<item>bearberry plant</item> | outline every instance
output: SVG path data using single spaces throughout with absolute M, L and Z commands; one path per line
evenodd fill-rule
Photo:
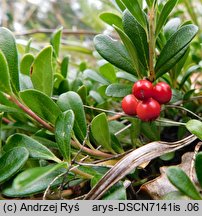
M 189 20 L 183 21 L 178 18 L 172 18 L 178 4 L 177 0 L 158 1 L 154 0 L 116 0 L 112 12 L 104 12 L 99 17 L 114 29 L 112 36 L 101 34 L 95 36 L 93 42 L 95 50 L 93 58 L 97 64 L 89 64 L 87 52 L 83 62 L 77 62 L 77 54 L 71 59 L 61 43 L 63 29 L 59 28 L 52 34 L 49 44 L 39 49 L 32 45 L 31 39 L 20 49 L 12 32 L 6 28 L 0 26 L 0 124 L 1 132 L 0 155 L 0 193 L 1 199 L 17 198 L 64 199 L 131 199 L 144 198 L 141 194 L 137 194 L 143 185 L 158 174 L 157 165 L 162 165 L 167 160 L 171 161 L 181 156 L 178 150 L 190 144 L 194 145 L 196 141 L 202 140 L 201 103 L 201 87 L 195 86 L 191 76 L 194 72 L 201 69 L 200 62 L 193 59 L 194 47 L 193 42 L 200 44 L 197 34 L 199 28 Z M 171 168 L 167 173 L 168 177 L 175 186 L 185 193 L 180 187 L 182 181 L 185 188 L 188 181 L 188 186 L 192 192 L 187 195 L 194 199 L 202 198 L 196 188 L 187 180 L 187 176 L 178 169 Z M 201 185 L 201 154 L 199 153 L 195 164 L 198 179 Z M 172 178 L 173 172 L 176 178 Z

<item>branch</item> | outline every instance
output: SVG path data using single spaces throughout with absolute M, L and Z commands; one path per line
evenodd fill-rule
M 12 96 L 5 94 L 4 94 L 8 100 L 12 101 L 14 103 L 21 109 L 30 116 L 42 125 L 44 125 L 42 126 L 52 132 L 54 132 L 54 128 L 38 116 L 30 109 L 18 101 L 15 97 L 16 96 Z
M 40 29 L 35 29 L 19 32 L 15 32 L 14 35 L 17 36 L 23 36 L 35 34 L 41 34 L 39 33 L 47 34 L 51 34 L 56 30 L 54 29 L 48 29 L 42 28 Z M 65 29 L 62 31 L 63 35 L 90 35 L 94 36 L 98 34 L 98 32 L 85 30 L 77 30 Z

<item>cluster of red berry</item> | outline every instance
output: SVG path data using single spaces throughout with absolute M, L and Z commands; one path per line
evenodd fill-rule
M 132 90 L 132 94 L 130 94 L 124 97 L 122 101 L 122 108 L 125 113 L 129 115 L 136 115 L 143 121 L 151 121 L 156 119 L 160 114 L 161 108 L 161 104 L 164 104 L 169 102 L 172 96 L 172 92 L 170 87 L 167 83 L 163 82 L 159 82 L 154 87 L 151 82 L 147 80 L 138 80 L 133 86 Z

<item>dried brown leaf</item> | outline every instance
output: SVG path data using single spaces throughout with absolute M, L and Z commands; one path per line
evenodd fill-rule
M 186 138 L 176 142 L 166 142 L 158 141 L 160 142 L 155 141 L 145 145 L 131 152 L 124 157 L 109 170 L 84 198 L 86 200 L 93 200 L 101 198 L 102 195 L 112 186 L 128 174 L 138 166 L 164 154 L 175 151 L 191 143 L 195 140 L 197 139 L 195 135 L 190 135 L 190 136 Z

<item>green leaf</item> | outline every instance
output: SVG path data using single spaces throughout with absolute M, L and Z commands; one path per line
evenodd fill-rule
M 34 39 L 30 38 L 27 43 L 25 47 L 25 54 L 30 52 L 32 40 Z
M 179 60 L 184 54 L 185 53 L 187 49 L 189 44 L 196 34 L 198 30 L 198 27 L 194 25 L 190 24 L 185 26 L 184 26 L 171 36 L 162 50 L 158 59 L 156 63 L 155 69 L 157 78 L 161 76 L 172 68 Z
M 22 92 L 20 92 L 20 96 L 23 101 L 29 108 L 43 119 L 48 121 L 54 125 L 57 118 L 61 111 L 57 105 L 57 104 L 52 101 L 48 96 L 41 92 L 36 90 L 29 89 Z
M 115 25 L 121 29 L 123 29 L 122 22 L 122 21 L 121 17 L 116 14 L 109 12 L 105 12 L 103 13 L 99 15 L 101 16 L 99 16 L 101 20 L 102 20 L 106 23 L 112 26 L 113 25 Z
M 139 23 L 144 29 L 147 29 L 147 21 L 146 16 L 144 12 L 141 8 L 138 1 L 136 0 L 122 0 L 123 3 L 130 12 L 136 19 Z
M 82 85 L 77 91 L 78 94 L 82 100 L 83 104 L 86 104 L 87 96 L 87 87 L 84 85 Z
M 102 113 L 93 118 L 93 119 L 91 123 L 91 131 L 93 136 L 96 141 L 96 143 L 98 146 L 100 145 L 105 149 L 113 153 L 115 153 L 114 152 L 111 146 L 111 140 L 110 136 L 108 123 L 107 118 L 105 113 Z
M 126 188 L 125 190 L 124 186 L 122 182 L 120 182 L 116 184 L 109 189 L 105 194 L 102 199 L 103 200 L 127 200 Z
M 182 68 L 183 68 L 189 56 L 190 49 L 189 47 L 181 58 L 177 63 L 173 69 L 172 70 L 173 74 L 174 72 L 174 79 L 177 79 L 179 75 L 181 75 Z
M 132 93 L 132 85 L 123 84 L 115 83 L 116 84 L 112 84 L 108 86 L 106 90 L 106 94 L 107 96 L 118 97 L 123 97 L 127 95 Z
M 0 112 L 11 113 L 17 113 L 15 112 L 24 113 L 22 111 L 16 108 L 4 105 L 0 104 Z
M 169 167 L 166 171 L 167 176 L 171 183 L 181 192 L 188 196 L 192 199 L 194 200 L 198 200 L 202 199 L 202 198 L 197 190 L 189 178 L 186 174 L 181 168 L 175 167 Z
M 164 34 L 167 40 L 177 31 L 181 23 L 181 20 L 178 18 L 173 18 L 167 22 L 164 28 Z
M 14 89 L 14 90 L 18 91 L 20 90 L 19 83 L 18 63 L 18 55 L 17 51 L 16 42 L 14 37 L 11 31 L 3 27 L 0 27 L 0 49 L 4 54 L 8 64 L 9 72 L 11 81 L 11 85 Z
M 161 11 L 157 21 L 156 31 L 155 33 L 156 37 L 157 37 L 162 28 L 166 21 L 169 15 L 175 6 L 177 4 L 178 0 L 168 0 Z
M 53 188 L 59 185 L 64 182 L 64 178 L 63 176 L 56 179 L 58 176 L 66 172 L 66 169 L 64 168 L 60 168 L 41 178 L 40 181 L 36 181 L 31 187 L 27 187 L 21 190 L 16 190 L 13 186 L 9 186 L 9 187 L 4 189 L 3 192 L 3 194 L 9 197 L 25 197 L 39 193 L 44 191 L 50 184 L 55 178 L 56 180 L 52 183 L 50 188 Z M 70 175 L 72 179 L 71 173 L 69 173 L 68 176 L 69 179 Z M 35 169 L 34 167 L 34 173 L 36 170 Z
M 69 61 L 69 57 L 67 56 L 65 57 L 64 57 L 61 63 L 61 73 L 64 78 L 68 77 L 67 76 L 68 70 Z
M 160 156 L 160 159 L 164 161 L 168 161 L 173 159 L 175 156 L 175 152 L 169 152 L 171 153 L 167 153 L 165 154 Z
M 33 85 L 35 89 L 40 91 L 50 96 L 52 95 L 53 83 L 53 78 L 52 59 L 52 47 L 50 46 L 48 46 L 43 49 L 40 52 L 36 57 L 33 63 L 32 67 L 31 78 Z
M 106 63 L 100 67 L 99 70 L 101 75 L 112 83 L 116 81 L 116 74 L 114 66 L 109 63 Z
M 155 141 L 160 140 L 160 136 L 159 129 L 155 124 L 155 122 L 142 122 L 141 125 L 141 130 L 145 136 L 151 140 L 151 141 Z
M 195 65 L 193 66 L 192 66 L 187 70 L 183 76 L 181 81 L 179 85 L 180 90 L 182 88 L 184 84 L 191 75 L 196 72 L 198 73 L 201 68 L 199 65 Z
M 34 56 L 32 54 L 28 53 L 24 55 L 20 63 L 20 72 L 23 74 L 30 76 L 31 67 L 33 62 L 34 62 Z
M 70 163 L 71 161 L 71 136 L 73 128 L 74 122 L 74 114 L 72 110 L 69 110 L 59 115 L 56 122 L 55 127 L 55 136 L 58 147 L 62 155 L 65 160 Z
M 103 103 L 104 101 L 100 94 L 96 91 L 92 90 L 89 92 L 89 96 L 90 96 L 99 104 Z
M 156 0 L 146 0 L 146 2 L 149 8 L 153 7 L 152 6 L 155 1 Z
M 101 75 L 97 72 L 93 70 L 89 69 L 87 69 L 83 72 L 84 74 L 84 76 L 100 83 L 106 85 L 110 83 Z
M 199 182 L 201 187 L 202 187 L 202 152 L 199 152 L 196 156 L 195 163 L 195 167 L 197 178 Z
M 125 10 L 123 16 L 123 27 L 125 32 L 131 40 L 135 47 L 138 52 L 137 53 L 139 60 L 147 71 L 148 67 L 149 51 L 149 50 L 146 33 L 144 29 L 137 21 L 128 10 Z
M 113 26 L 119 35 L 129 54 L 132 61 L 133 66 L 135 70 L 139 77 L 141 75 L 140 72 L 138 58 L 137 51 L 129 37 L 120 29 L 117 26 L 113 25 Z
M 189 198 L 182 193 L 178 191 L 172 191 L 168 193 L 163 197 L 163 200 L 189 200 Z
M 54 52 L 53 50 L 53 52 L 56 58 L 60 57 L 59 56 L 60 44 L 61 38 L 63 27 L 58 28 L 53 34 L 52 34 L 50 42 L 53 47 Z
M 140 134 L 141 130 L 141 125 L 142 123 L 140 119 L 132 117 L 126 117 L 127 121 L 128 120 L 132 123 L 130 129 L 129 127 L 130 132 L 130 136 L 131 144 L 135 147 L 137 147 L 140 142 L 139 139 Z
M 29 153 L 25 148 L 21 147 L 16 147 L 5 153 L 0 159 L 0 183 L 4 182 L 15 174 L 23 167 L 29 156 Z
M 117 4 L 121 11 L 124 11 L 126 8 L 122 1 L 123 0 L 115 0 L 116 4 Z
M 135 76 L 126 72 L 125 72 L 119 71 L 121 72 L 117 72 L 116 75 L 117 78 L 121 78 L 127 80 L 128 80 L 134 83 L 135 82 L 139 81 L 138 80 Z
M 31 187 L 36 184 L 36 183 L 41 181 L 41 179 L 42 179 L 49 175 L 60 168 L 65 166 L 65 164 L 63 163 L 62 163 L 55 165 L 51 165 L 44 167 L 37 167 L 29 169 L 26 170 L 21 173 L 14 179 L 13 184 L 14 189 L 19 190 L 25 190 Z
M 32 138 L 26 135 L 16 133 L 8 138 L 5 145 L 4 146 L 4 151 L 7 151 L 15 147 L 22 147 L 26 148 L 29 152 L 30 157 L 38 159 L 51 160 L 52 160 L 56 162 L 60 162 L 60 160 L 46 147 L 39 142 Z
M 10 78 L 8 65 L 5 57 L 2 51 L 0 49 L 0 91 L 8 93 L 11 93 L 12 91 L 10 82 Z
M 71 109 L 74 113 L 75 119 L 74 123 L 74 127 L 73 129 L 76 136 L 82 141 L 86 136 L 87 131 L 85 114 L 82 101 L 79 95 L 76 93 L 72 91 L 70 91 L 60 95 L 57 102 L 58 105 L 63 112 Z
M 94 40 L 95 47 L 98 53 L 105 59 L 112 64 L 121 69 L 130 73 L 134 74 L 135 72 L 132 61 L 126 49 L 123 45 L 123 44 L 116 40 L 114 40 L 108 36 L 100 34 L 95 37 Z
M 115 152 L 120 154 L 123 153 L 124 153 L 124 151 L 118 139 L 115 135 L 111 133 L 110 136 L 111 134 L 111 138 L 112 148 Z
M 202 122 L 198 120 L 194 119 L 191 119 L 193 120 L 189 120 L 186 124 L 186 127 L 191 133 L 195 135 L 201 140 L 202 140 Z

